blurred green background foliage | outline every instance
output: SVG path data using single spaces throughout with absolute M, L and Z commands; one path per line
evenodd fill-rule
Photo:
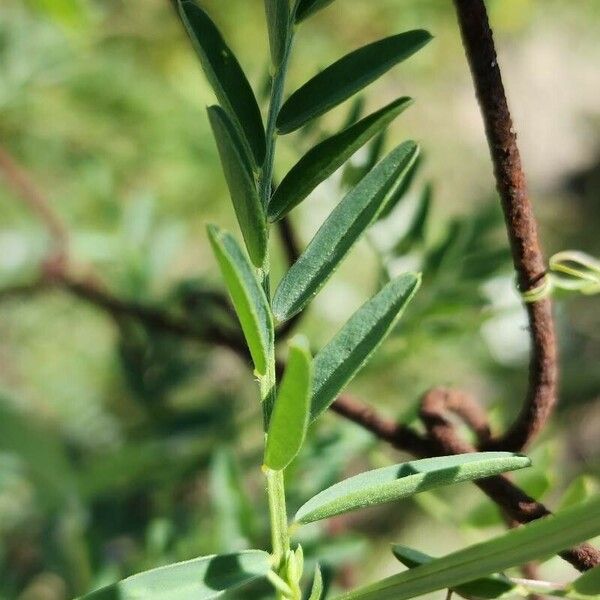
M 28 209 L 6 179 L 0 178 L 0 598 L 62 600 L 141 569 L 213 552 L 267 546 L 266 507 L 259 468 L 262 442 L 256 391 L 246 364 L 230 352 L 110 314 L 62 289 L 33 287 L 52 242 L 44 223 Z M 21 165 L 67 228 L 70 257 L 83 271 L 92 270 L 113 295 L 187 319 L 200 330 L 215 316 L 232 325 L 217 298 L 222 288 L 204 231 L 206 221 L 233 228 L 234 220 L 204 108 L 214 100 L 169 0 L 3 0 L 0 10 L 0 147 Z M 420 394 L 433 385 L 463 386 L 485 402 L 497 429 L 514 419 L 525 390 L 528 344 L 524 315 L 516 294 L 484 136 L 450 1 L 432 0 L 338 0 L 301 29 L 290 75 L 290 90 L 342 54 L 369 41 L 411 28 L 426 28 L 436 36 L 433 44 L 370 88 L 365 97 L 368 112 L 406 93 L 418 101 L 394 123 L 386 143 L 412 137 L 424 145 L 424 161 L 406 197 L 351 255 L 297 328 L 323 344 L 388 274 L 416 268 L 424 270 L 424 285 L 396 333 L 350 389 L 390 417 L 413 423 Z M 493 0 L 488 5 L 546 251 L 573 247 L 600 255 L 600 76 L 600 4 L 594 0 Z M 600 314 L 596 298 L 558 298 L 556 310 L 561 340 L 561 401 L 556 418 L 532 451 L 535 467 L 514 476 L 527 492 L 554 505 L 577 501 L 594 492 L 600 471 Z M 472 487 L 465 486 L 306 529 L 302 542 L 308 558 L 324 555 L 327 580 L 340 587 L 395 570 L 387 544 L 400 541 L 437 555 L 504 526 L 496 508 Z M 363 431 L 332 416 L 310 432 L 309 443 L 288 474 L 291 511 L 310 495 L 359 468 L 382 466 L 397 458 Z M 212 14 L 259 92 L 267 80 L 267 37 L 261 0 L 203 0 L 202 5 Z M 350 165 L 319 187 L 291 216 L 298 238 L 306 243 L 367 157 L 359 152 Z M 317 138 L 347 118 L 350 106 L 338 107 L 313 130 L 283 139 L 277 171 L 280 177 Z M 544 567 L 557 579 L 569 577 L 569 569 L 556 559 Z M 282 269 L 284 252 L 277 250 L 274 269 Z

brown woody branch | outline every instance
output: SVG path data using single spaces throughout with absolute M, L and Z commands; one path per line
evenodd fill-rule
M 521 291 L 526 291 L 536 286 L 545 273 L 545 262 L 538 239 L 537 224 L 529 198 L 515 132 L 505 93 L 491 29 L 483 0 L 454 0 L 464 46 L 482 114 L 499 193 L 505 218 L 518 284 Z M 527 305 L 532 348 L 529 371 L 529 387 L 524 405 L 514 424 L 500 437 L 490 439 L 485 448 L 517 451 L 526 447 L 544 426 L 556 403 L 557 385 L 557 353 L 551 303 L 548 298 Z
M 9 186 L 32 212 L 37 215 L 47 230 L 54 244 L 56 255 L 62 255 L 67 252 L 68 234 L 66 227 L 53 209 L 49 201 L 7 151 L 0 146 L 0 170 Z
M 463 394 L 459 392 L 438 388 L 430 391 L 422 398 L 421 417 L 427 429 L 427 436 L 420 435 L 410 428 L 381 417 L 371 408 L 345 394 L 336 400 L 332 406 L 332 410 L 368 430 L 379 439 L 384 440 L 399 450 L 423 457 L 457 454 L 476 451 L 474 447 L 467 443 L 459 437 L 453 425 L 446 417 L 446 412 L 457 412 L 455 407 L 462 402 Z M 526 523 L 552 514 L 544 505 L 531 498 L 504 476 L 497 476 L 478 481 L 476 485 L 510 517 L 519 523 Z M 562 552 L 561 556 L 579 570 L 584 571 L 600 564 L 600 552 L 588 543 Z

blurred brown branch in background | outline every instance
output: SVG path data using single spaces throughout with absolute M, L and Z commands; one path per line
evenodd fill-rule
M 50 202 L 31 180 L 25 171 L 17 163 L 5 149 L 0 146 L 0 171 L 9 187 L 14 191 L 23 202 L 41 221 L 45 226 L 50 236 L 54 246 L 54 254 L 60 256 L 66 254 L 68 242 L 68 233 L 64 224 L 52 207 Z

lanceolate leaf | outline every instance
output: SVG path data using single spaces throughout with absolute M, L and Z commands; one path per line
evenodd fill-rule
M 188 600 L 192 598 L 199 600 L 217 599 L 224 596 L 226 592 L 265 576 L 271 568 L 270 556 L 265 551 L 251 550 L 232 554 L 208 556 L 166 566 L 140 573 L 116 583 L 83 596 L 80 600 Z
M 600 598 L 600 566 L 598 566 L 585 573 L 568 586 L 568 591 L 574 593 L 583 598 L 596 598 L 594 599 Z
M 480 600 L 494 600 L 503 596 L 515 590 L 516 586 L 512 581 L 502 574 L 494 574 L 456 586 L 453 591 L 469 600 L 477 599 Z M 394 545 L 392 551 L 396 558 L 407 567 L 412 568 L 432 562 L 436 559 L 428 555 L 407 547 L 399 545 Z
M 396 148 L 386 157 L 345 196 L 318 231 L 304 252 L 283 278 L 276 291 L 273 301 L 273 312 L 280 321 L 286 320 L 299 312 L 318 292 L 335 270 L 351 248 L 376 217 L 391 191 L 401 184 L 403 175 L 410 166 L 418 154 L 418 148 L 414 142 L 405 142 Z
M 253 270 L 244 253 L 232 236 L 213 225 L 209 225 L 207 229 L 210 241 L 224 278 L 231 297 L 250 351 L 256 370 L 259 374 L 264 374 L 266 370 L 269 350 L 273 342 L 274 332 L 272 319 L 266 297 L 254 274 Z
M 296 22 L 299 22 L 305 19 L 315 12 L 325 7 L 333 2 L 333 0 L 300 0 L 297 10 L 296 15 Z
M 312 381 L 312 364 L 307 342 L 297 338 L 291 342 L 286 368 L 270 420 L 265 453 L 265 465 L 274 470 L 281 470 L 288 466 L 298 453 L 304 441 L 308 426 Z
M 289 22 L 289 0 L 265 0 L 265 9 L 266 13 L 272 62 L 276 69 L 280 65 L 285 53 L 285 49 Z
M 209 475 L 209 490 L 211 499 L 212 517 L 211 522 L 214 526 L 217 550 L 222 551 L 229 551 L 245 548 L 248 535 L 252 533 L 254 522 L 254 506 L 246 494 L 242 484 L 243 480 L 234 455 L 229 448 L 223 446 L 216 449 L 211 459 Z
M 239 225 L 251 260 L 258 268 L 262 265 L 266 251 L 267 243 L 266 220 L 254 179 L 238 134 L 224 110 L 217 106 L 208 107 L 209 118 L 217 144 L 224 172 Z
M 309 151 L 289 172 L 276 190 L 269 204 L 268 211 L 268 216 L 271 221 L 276 221 L 300 203 L 312 191 L 335 171 L 362 146 L 375 135 L 387 127 L 395 117 L 413 102 L 410 98 L 403 97 L 320 143 Z
M 408 229 L 404 235 L 394 247 L 394 254 L 401 255 L 411 251 L 416 244 L 421 244 L 425 241 L 427 221 L 430 211 L 432 196 L 432 186 L 427 184 L 418 199 L 416 208 L 412 217 L 412 221 Z
M 414 163 L 404 179 L 402 186 L 398 188 L 394 195 L 382 210 L 379 216 L 379 219 L 383 219 L 387 218 L 399 203 L 407 194 L 422 164 L 422 153 Z
M 314 358 L 314 373 L 313 396 L 311 408 L 311 418 L 315 419 L 326 410 L 336 397 L 365 364 L 387 336 L 420 286 L 420 275 L 409 273 L 400 276 L 386 284 L 379 293 L 365 303 L 348 321 L 329 343 Z
M 374 470 L 363 473 L 340 482 L 318 494 L 301 507 L 296 514 L 295 520 L 300 523 L 308 523 L 352 511 L 404 498 L 420 492 L 446 485 L 487 477 L 529 466 L 531 461 L 526 457 L 504 452 L 491 452 L 489 453 L 476 453 L 419 460 Z
M 405 572 L 393 576 L 338 597 L 338 600 L 404 600 L 442 589 L 451 588 L 494 573 L 538 559 L 543 559 L 600 534 L 600 496 L 555 514 L 535 521 L 485 542 L 476 544 Z
M 323 581 L 322 577 L 321 570 L 318 564 L 316 565 L 314 577 L 310 595 L 308 600 L 321 600 L 323 592 Z
M 247 79 L 234 54 L 226 44 L 217 28 L 205 11 L 192 0 L 179 0 L 180 13 L 188 34 L 199 57 L 204 71 L 220 103 L 243 133 L 243 143 L 251 149 L 256 165 L 260 166 L 264 160 L 266 147 L 264 129 L 260 112 L 255 96 Z
M 363 114 L 364 109 L 365 105 L 365 99 L 363 95 L 357 95 L 353 100 L 351 105 L 348 110 L 342 129 L 346 129 L 357 122 Z
M 395 65 L 409 57 L 430 41 L 432 35 L 422 30 L 414 30 L 386 38 L 361 48 L 347 55 L 315 76 L 290 96 L 281 109 L 277 121 L 277 127 L 280 134 L 289 133 L 301 127 L 309 121 L 323 114 L 344 101 L 372 82 Z

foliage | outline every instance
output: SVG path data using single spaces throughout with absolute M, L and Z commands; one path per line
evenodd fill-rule
M 303 310 L 331 275 L 355 241 L 364 233 L 407 177 L 418 150 L 414 143 L 403 143 L 374 166 L 344 198 L 282 280 L 271 302 L 269 253 L 264 245 L 269 230 L 263 208 L 270 207 L 276 134 L 290 133 L 325 113 L 423 46 L 431 37 L 423 31 L 408 32 L 361 48 L 329 67 L 291 95 L 285 103 L 281 102 L 298 5 L 294 4 L 285 20 L 281 18 L 284 7 L 266 4 L 275 70 L 271 88 L 269 116 L 265 137 L 243 119 L 235 103 L 248 94 L 247 79 L 204 10 L 188 0 L 180 2 L 182 17 L 222 106 L 211 109 L 210 116 L 231 196 L 249 255 L 257 268 L 255 276 L 233 238 L 213 227 L 208 230 L 217 255 L 260 378 L 266 437 L 265 466 L 272 538 L 271 570 L 263 558 L 260 569 L 248 569 L 241 562 L 242 555 L 209 557 L 198 560 L 205 566 L 195 574 L 205 587 L 193 590 L 198 597 L 211 598 L 244 580 L 263 575 L 272 583 L 277 598 L 300 600 L 303 569 L 303 547 L 291 550 L 283 472 L 297 454 L 305 437 L 309 412 L 318 417 L 378 347 L 418 288 L 419 278 L 411 274 L 392 280 L 348 321 L 336 338 L 315 359 L 316 381 L 311 393 L 311 358 L 300 346 L 293 346 L 278 396 L 272 320 L 285 321 Z M 393 500 L 450 483 L 476 479 L 529 465 L 529 461 L 515 456 L 481 454 L 436 459 L 364 473 L 320 493 L 297 512 L 298 524 Z M 508 535 L 510 539 L 527 537 L 534 542 L 523 560 L 530 560 L 547 551 L 556 551 L 596 533 L 597 517 L 578 529 L 572 527 L 583 508 L 576 508 L 577 518 L 567 514 Z M 174 598 L 185 579 L 170 575 L 185 567 L 175 565 L 128 580 L 157 582 L 150 585 Z M 381 581 L 346 597 L 413 597 L 412 589 L 399 578 Z M 458 565 L 433 582 L 431 589 L 464 583 Z M 210 577 L 214 560 L 224 565 L 214 586 Z M 509 566 L 489 561 L 478 576 Z M 253 148 L 259 170 L 254 172 L 244 149 Z M 564 522 L 571 527 L 566 537 L 564 525 L 552 539 L 547 530 Z M 491 541 L 494 551 L 510 554 L 511 546 Z M 129 584 L 126 579 L 116 596 L 127 597 Z M 290 201 L 275 213 L 280 218 L 293 206 Z M 107 588 L 88 596 L 116 594 Z M 320 596 L 318 577 L 312 595 Z M 262 140 L 266 137 L 265 159 L 263 163 Z
M 48 441 L 36 457 L 30 456 L 28 442 L 18 448 L 7 434 L 1 448 L 20 457 L 17 465 L 1 461 L 1 486 L 19 485 L 22 493 L 42 496 L 50 504 L 25 515 L 36 531 L 23 535 L 24 526 L 9 530 L 9 536 L 40 536 L 52 570 L 63 573 L 73 595 L 104 585 L 131 573 L 217 551 L 226 554 L 248 547 L 267 548 L 265 515 L 254 500 L 262 486 L 251 476 L 263 454 L 248 438 L 247 386 L 223 387 L 214 382 L 214 364 L 204 351 L 137 322 L 124 320 L 117 324 L 115 344 L 119 352 L 109 365 L 117 365 L 124 382 L 103 382 L 115 408 L 107 437 L 66 432 L 50 426 L 34 432 L 35 439 Z M 372 244 L 381 269 L 376 291 L 364 306 L 408 280 L 404 270 L 423 270 L 423 282 L 398 326 L 401 299 L 380 306 L 385 316 L 369 325 L 361 316 L 374 316 L 372 310 L 355 314 L 354 323 L 365 327 L 341 368 L 325 359 L 329 344 L 317 352 L 327 330 L 307 320 L 315 355 L 313 379 L 329 383 L 318 405 L 323 408 L 362 371 L 354 386 L 365 386 L 365 372 L 374 380 L 388 377 L 391 356 L 410 373 L 411 363 L 423 359 L 425 340 L 434 338 L 454 352 L 468 332 L 479 328 L 488 315 L 482 284 L 507 268 L 507 252 L 497 235 L 498 213 L 482 209 L 469 219 L 458 217 L 450 224 L 440 215 L 433 188 L 411 179 L 416 159 L 377 213 L 355 214 L 346 229 Z M 107 136 L 126 188 L 133 160 L 150 159 L 137 176 L 161 171 L 173 196 L 154 201 L 138 197 L 119 217 L 105 173 L 87 147 L 68 171 L 71 189 L 58 200 L 87 205 L 122 230 L 119 237 L 85 226 L 73 241 L 78 254 L 102 263 L 123 295 L 154 303 L 193 318 L 199 330 L 214 318 L 234 333 L 238 328 L 230 307 L 219 300 L 217 286 L 203 279 L 186 280 L 163 295 L 170 257 L 182 231 L 172 226 L 188 201 L 190 211 L 198 212 L 198 203 L 190 195 L 200 180 L 209 182 L 200 195 L 219 198 L 222 187 L 214 173 L 218 154 L 199 132 L 197 113 L 190 109 L 201 97 L 213 102 L 201 84 L 176 96 L 149 77 L 135 94 L 156 98 L 159 114 L 147 114 L 148 122 L 164 123 L 186 143 L 173 155 L 159 148 L 164 135 L 146 126 L 107 135 L 107 124 L 91 126 L 99 150 Z M 263 206 L 261 131 L 254 116 L 240 113 L 232 100 L 249 97 L 238 80 L 236 96 L 223 96 L 228 87 L 207 72 L 221 106 L 210 109 L 221 155 L 242 235 L 255 264 L 263 265 L 268 223 L 276 220 L 303 202 L 314 186 L 323 181 L 336 201 L 346 197 L 386 157 L 384 132 L 409 103 L 402 97 L 365 116 L 361 107 L 338 132 L 329 132 L 333 119 L 312 120 L 298 132 L 293 144 L 310 146 Z M 293 439 L 306 441 L 299 454 L 295 443 L 267 467 L 285 466 L 287 500 L 294 509 L 349 475 L 347 471 L 382 465 L 371 441 L 354 430 L 319 419 L 304 436 L 300 389 L 283 395 L 285 377 L 279 381 L 271 419 L 294 429 Z M 265 376 L 273 342 L 272 309 L 261 313 L 263 271 L 256 272 L 239 244 L 226 260 L 230 262 L 228 287 L 241 325 L 258 375 Z M 314 574 L 313 598 L 332 597 L 332 576 L 340 566 L 366 552 L 356 534 L 335 536 L 309 527 L 294 531 L 294 541 L 302 544 L 307 556 L 301 587 L 308 589 L 316 559 L 323 563 L 323 579 Z M 103 102 L 125 118 L 138 110 L 128 67 L 114 58 L 122 41 L 117 33 L 102 46 L 113 61 L 93 68 L 105 74 L 104 84 L 93 83 L 90 73 L 76 84 L 79 107 Z M 285 38 L 295 29 L 280 17 L 284 2 L 267 3 L 273 72 L 285 57 Z M 274 585 L 283 595 L 296 591 L 300 560 L 289 557 L 279 580 L 255 582 L 241 593 L 269 596 Z M 26 586 L 30 575 L 13 579 L 11 555 L 4 555 L 0 588 L 10 598 Z M 41 417 L 37 411 L 15 410 L 13 399 L 2 402 L 14 415 L 9 429 L 24 432 Z M 343 276 L 346 238 L 332 265 L 319 262 L 320 275 L 313 280 L 320 298 L 324 272 Z M 156 38 L 131 41 L 134 51 L 151 58 L 154 70 L 162 68 Z M 328 2 L 300 2 L 297 26 L 310 33 L 311 19 Z M 392 245 L 379 246 L 380 233 L 400 220 L 410 221 L 404 236 L 395 235 Z M 139 136 L 149 156 L 133 159 L 122 140 Z M 282 398 L 297 402 L 295 420 L 275 417 Z M 186 189 L 182 185 L 179 152 L 194 168 Z M 394 523 L 411 522 L 416 504 L 406 503 Z M 275 241 L 271 235 L 272 280 L 280 269 Z M 230 281 L 237 275 L 241 300 L 247 304 L 246 320 Z M 212 474 L 210 491 L 196 479 L 198 469 Z M 262 61 L 247 54 L 237 64 L 255 68 Z M 223 438 L 241 440 L 234 453 L 222 447 Z M 124 530 L 136 541 L 134 550 L 121 546 Z M 414 393 L 415 382 L 402 381 L 407 399 Z M 215 239 L 233 239 L 230 233 L 213 229 Z M 11 133 L 17 121 L 3 119 L 3 128 Z M 219 3 L 207 3 L 216 18 L 221 16 Z M 426 491 L 420 498 L 451 498 L 440 490 L 441 497 Z M 308 286 L 303 291 L 307 307 L 314 297 Z M 202 37 L 224 45 L 222 34 Z M 266 442 L 288 433 L 269 431 Z M 49 165 L 58 160 L 55 153 L 45 151 Z M 73 401 L 85 407 L 90 399 L 76 396 Z M 403 421 L 411 418 L 411 408 L 404 405 Z M 75 156 L 81 140 L 71 142 Z M 109 443 L 109 455 L 97 450 Z M 333 173 L 342 166 L 343 181 Z M 388 343 L 374 351 L 388 334 Z M 216 262 L 223 262 L 215 245 Z

